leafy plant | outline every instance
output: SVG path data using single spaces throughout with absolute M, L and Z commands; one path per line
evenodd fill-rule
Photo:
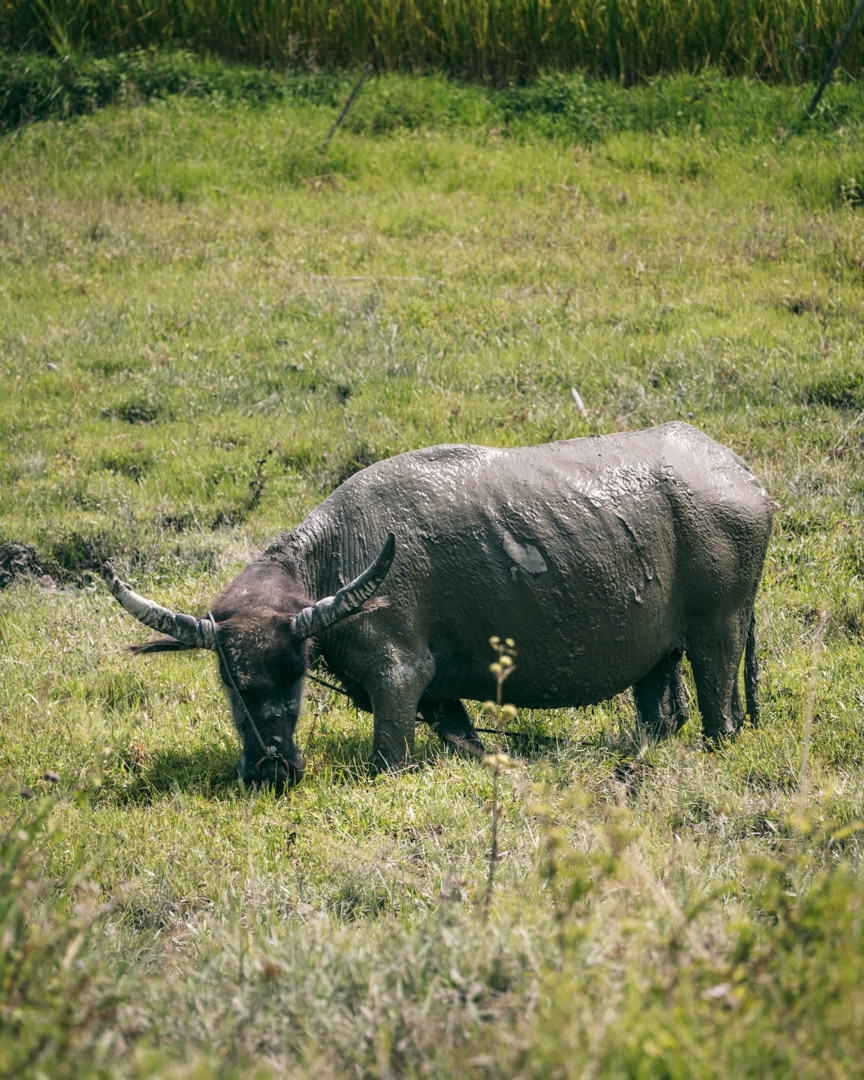
M 57 882 L 44 874 L 37 844 L 56 841 L 58 830 L 52 820 L 53 802 L 44 798 L 9 822 L 0 837 L 0 1072 L 7 1077 L 47 1075 L 58 1077 L 76 1076 L 82 1063 L 106 1062 L 110 1054 L 110 1038 L 123 998 L 116 983 L 88 953 L 94 943 L 98 924 L 111 910 L 94 882 L 71 876 Z

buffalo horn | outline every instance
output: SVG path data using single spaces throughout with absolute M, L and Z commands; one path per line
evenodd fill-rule
M 359 576 L 332 596 L 321 599 L 314 605 L 303 609 L 293 620 L 293 629 L 299 637 L 305 639 L 321 633 L 339 621 L 357 612 L 376 592 L 390 569 L 395 551 L 395 535 L 388 532 L 388 538 L 374 562 Z
M 190 648 L 203 648 L 211 650 L 216 649 L 215 626 L 209 619 L 201 619 L 184 614 L 172 612 L 137 594 L 126 584 L 118 579 L 109 563 L 104 565 L 102 573 L 109 590 L 124 609 L 142 623 L 152 629 L 169 636 Z

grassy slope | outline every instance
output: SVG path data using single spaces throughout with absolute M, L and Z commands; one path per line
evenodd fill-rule
M 65 944 L 39 947 L 18 966 L 8 932 L 0 963 L 15 974 L 0 1014 L 0 1066 L 20 1060 L 23 1024 L 50 1075 L 247 1075 L 292 1067 L 308 1075 L 633 1076 L 820 1075 L 855 1073 L 862 1012 L 859 842 L 831 831 L 858 818 L 862 800 L 862 477 L 864 386 L 861 335 L 864 241 L 857 179 L 864 176 L 859 127 L 781 139 L 610 131 L 589 146 L 466 124 L 369 138 L 388 98 L 440 105 L 446 85 L 392 81 L 373 90 L 323 159 L 316 150 L 333 112 L 301 103 L 253 109 L 183 101 L 25 129 L 0 144 L 0 441 L 0 540 L 26 543 L 63 589 L 21 579 L 0 594 L 0 813 L 13 822 L 22 785 L 46 791 L 45 769 L 58 773 L 54 815 L 27 840 L 44 891 L 19 907 Z M 140 636 L 86 572 L 111 552 L 145 592 L 184 609 L 200 608 L 267 536 L 298 521 L 335 482 L 366 462 L 419 445 L 459 439 L 505 445 L 641 426 L 685 417 L 746 456 L 781 505 L 760 600 L 764 725 L 711 755 L 699 746 L 696 719 L 676 741 L 641 748 L 628 701 L 519 717 L 523 729 L 561 736 L 554 750 L 533 749 L 503 779 L 502 855 L 490 924 L 481 924 L 492 778 L 421 735 L 416 772 L 374 779 L 367 772 L 371 725 L 318 688 L 309 694 L 303 726 L 310 769 L 302 786 L 283 800 L 238 790 L 231 776 L 237 745 L 207 657 L 126 660 L 118 646 Z M 802 769 L 802 734 L 809 693 L 814 703 L 808 767 Z M 104 897 L 114 904 L 75 947 L 78 931 Z M 586 400 L 588 422 L 571 405 L 570 386 Z

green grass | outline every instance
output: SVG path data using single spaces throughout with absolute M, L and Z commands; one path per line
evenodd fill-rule
M 596 1077 L 860 1076 L 862 913 L 862 622 L 864 403 L 862 317 L 864 140 L 849 87 L 845 111 L 795 133 L 796 93 L 710 79 L 716 111 L 678 82 L 606 92 L 583 80 L 549 80 L 510 99 L 436 80 L 381 79 L 366 89 L 325 156 L 318 151 L 339 100 L 288 95 L 250 105 L 208 93 L 27 125 L 0 142 L 0 631 L 0 1072 L 30 1077 L 468 1076 Z M 686 418 L 745 456 L 779 504 L 758 610 L 764 724 L 711 753 L 699 744 L 698 716 L 671 742 L 644 746 L 627 696 L 594 708 L 520 714 L 516 726 L 556 741 L 508 747 L 517 764 L 501 776 L 501 847 L 489 920 L 483 922 L 493 776 L 420 733 L 415 771 L 370 776 L 371 722 L 319 687 L 310 690 L 299 734 L 310 766 L 303 784 L 283 798 L 242 790 L 232 776 L 238 749 L 213 665 L 206 656 L 127 658 L 120 646 L 140 636 L 92 573 L 111 554 L 143 593 L 186 610 L 200 610 L 271 534 L 294 525 L 354 468 L 392 453 L 445 440 L 511 445 L 643 426 Z M 572 406 L 570 387 L 580 390 L 588 420 Z
M 851 14 L 851 4 L 837 0 L 790 3 L 786 0 L 594 0 L 540 3 L 535 0 L 411 0 L 343 0 L 339 3 L 286 3 L 275 0 L 205 0 L 195 3 L 143 0 L 8 0 L 0 12 L 0 37 L 10 48 L 48 50 L 61 56 L 81 50 L 103 53 L 145 46 L 188 48 L 203 55 L 277 65 L 338 67 L 372 61 L 381 70 L 445 70 L 452 74 L 495 81 L 531 77 L 546 69 L 580 69 L 629 81 L 658 73 L 716 67 L 731 73 L 783 80 L 818 77 Z M 842 59 L 847 72 L 858 76 L 864 50 L 860 33 L 852 37 Z
M 799 129 L 830 133 L 859 122 L 863 93 L 856 82 L 838 82 L 829 88 L 811 119 L 805 119 L 805 107 L 812 96 L 814 85 L 770 86 L 748 80 L 730 80 L 715 70 L 651 79 L 635 88 L 577 73 L 545 73 L 526 85 L 497 88 L 433 78 L 374 76 L 365 83 L 345 122 L 351 131 L 376 135 L 420 128 L 437 130 L 491 128 L 516 138 L 540 135 L 592 142 L 616 133 L 702 134 L 734 141 L 770 140 Z M 286 71 L 204 61 L 182 52 L 136 50 L 105 58 L 0 53 L 0 131 L 15 129 L 37 120 L 66 119 L 112 105 L 127 107 L 177 96 L 206 100 L 215 106 L 241 102 L 247 109 L 281 102 L 338 110 L 356 81 L 358 72 Z

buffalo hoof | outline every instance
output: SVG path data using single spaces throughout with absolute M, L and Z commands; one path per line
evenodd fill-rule
M 465 753 L 475 757 L 483 757 L 486 753 L 486 749 L 479 737 L 460 732 L 438 732 L 442 745 L 452 751 Z
M 373 762 L 371 767 L 373 776 L 385 775 L 392 776 L 403 773 L 417 771 L 419 767 L 418 763 L 405 759 L 391 762 L 379 754 Z

